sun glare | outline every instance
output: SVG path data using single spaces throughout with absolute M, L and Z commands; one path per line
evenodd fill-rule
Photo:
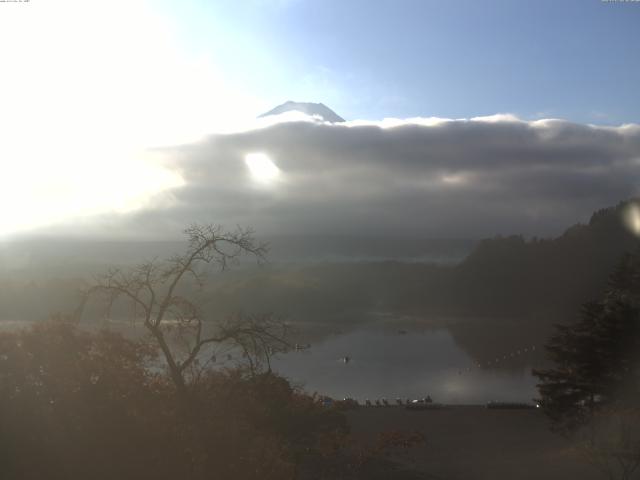
M 280 170 L 270 158 L 265 153 L 248 153 L 245 158 L 245 162 L 254 181 L 263 184 L 271 184 L 280 177 Z
M 0 236 L 55 224 L 79 217 L 85 218 L 111 212 L 127 212 L 141 208 L 156 194 L 181 184 L 182 180 L 178 174 L 148 158 L 147 148 L 193 141 L 208 133 L 240 125 L 248 110 L 253 111 L 253 99 L 229 85 L 211 58 L 191 54 L 184 49 L 171 22 L 152 9 L 151 3 L 142 1 L 127 2 L 127 15 L 110 5 L 79 0 L 62 2 L 34 2 L 26 8 L 4 10 L 0 16 L 0 56 L 3 60 L 3 70 L 8 72 L 0 90 L 0 130 L 4 133 L 0 148 L 0 167 L 3 177 L 0 199 Z
M 635 235 L 640 236 L 640 208 L 637 204 L 633 203 L 627 207 L 627 209 L 624 215 L 627 226 Z

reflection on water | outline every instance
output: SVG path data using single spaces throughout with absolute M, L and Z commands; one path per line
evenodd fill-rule
M 493 400 L 500 401 L 519 401 L 528 402 L 537 396 L 535 385 L 536 381 L 530 374 L 530 367 L 517 372 L 496 368 L 477 368 L 473 359 L 457 346 L 449 332 L 443 329 L 421 333 L 390 332 L 373 329 L 367 329 L 332 337 L 313 345 L 307 350 L 294 351 L 273 360 L 273 369 L 309 391 L 338 398 L 351 397 L 363 402 L 367 398 L 421 398 L 429 395 L 437 402 L 457 404 L 482 403 Z M 349 356 L 349 362 L 344 361 L 345 356 Z
M 499 401 L 529 402 L 537 396 L 536 379 L 530 375 L 531 367 L 514 369 L 509 357 L 497 369 L 493 360 L 490 367 L 485 361 L 482 368 L 478 368 L 475 360 L 457 345 L 447 329 L 425 330 L 405 325 L 397 320 L 386 324 L 371 322 L 364 328 L 337 335 L 321 337 L 306 348 L 279 355 L 271 360 L 273 369 L 310 393 L 315 392 L 335 398 L 352 397 L 363 403 L 365 399 L 423 398 L 430 395 L 436 403 L 467 404 L 485 403 L 492 400 Z M 203 362 L 220 367 L 229 367 L 244 362 L 240 354 L 231 347 L 214 349 L 217 355 L 211 364 L 211 352 L 202 355 Z M 147 333 L 142 327 L 134 328 L 128 323 L 109 322 L 109 328 L 120 327 L 121 332 L 136 338 Z M 29 322 L 17 321 L 1 321 L 0 330 L 11 330 L 25 326 Z M 104 328 L 106 324 L 96 324 L 95 328 Z

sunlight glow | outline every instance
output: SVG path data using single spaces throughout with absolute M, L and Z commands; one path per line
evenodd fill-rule
M 280 170 L 270 158 L 265 153 L 248 153 L 245 158 L 245 162 L 254 181 L 264 184 L 271 184 L 280 177 Z
M 136 0 L 127 1 L 126 14 L 108 2 L 66 0 L 58 2 L 35 2 L 4 9 L 0 18 L 0 56 L 3 60 L 3 87 L 0 91 L 0 132 L 0 170 L 3 180 L 0 190 L 0 235 L 39 228 L 80 217 L 87 219 L 93 215 L 128 212 L 146 206 L 157 194 L 181 184 L 182 178 L 148 154 L 148 148 L 192 141 L 212 132 L 236 127 L 255 109 L 254 100 L 230 86 L 208 56 L 192 57 L 182 48 L 170 22 L 156 13 L 151 2 Z
M 460 174 L 451 174 L 447 175 L 442 175 L 441 180 L 444 184 L 453 186 L 458 185 L 462 185 L 466 184 L 468 180 L 464 175 Z
M 627 226 L 635 235 L 640 236 L 640 207 L 637 203 L 633 203 L 628 206 L 624 215 L 624 219 Z

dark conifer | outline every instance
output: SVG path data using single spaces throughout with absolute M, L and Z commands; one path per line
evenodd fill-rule
M 551 419 L 556 430 L 569 432 L 586 423 L 596 411 L 605 406 L 631 406 L 640 399 L 639 352 L 640 348 L 640 253 L 625 256 L 610 278 L 609 285 L 601 300 L 587 303 L 583 307 L 579 321 L 570 325 L 558 325 L 546 348 L 554 365 L 551 369 L 533 371 L 541 382 L 538 386 L 541 397 L 540 402 Z

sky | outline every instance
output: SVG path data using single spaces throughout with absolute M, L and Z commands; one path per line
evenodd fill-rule
M 566 1 L 378 1 L 343 0 L 149 1 L 33 0 L 0 3 L 0 58 L 3 68 L 0 93 L 1 236 L 37 231 L 130 235 L 141 224 L 149 235 L 163 235 L 185 222 L 249 223 L 270 232 L 333 231 L 345 233 L 379 231 L 408 235 L 479 236 L 501 233 L 553 234 L 577 220 L 585 221 L 592 210 L 637 194 L 639 150 L 640 68 L 640 2 Z M 323 102 L 349 121 L 346 125 L 326 125 L 303 118 L 296 122 L 257 123 L 254 117 L 287 100 Z
M 254 1 L 165 2 L 162 9 L 177 20 L 178 33 L 190 50 L 214 56 L 226 72 L 247 89 L 280 104 L 285 100 L 324 101 L 347 119 L 428 116 L 460 118 L 509 112 L 524 118 L 558 117 L 580 122 L 615 124 L 637 122 L 640 100 L 636 87 L 640 78 L 640 63 L 637 46 L 640 39 L 640 6 L 636 3 L 615 3 L 596 0 L 535 1 L 479 0 L 432 1 L 428 0 L 328 0 L 320 2 L 298 0 Z

